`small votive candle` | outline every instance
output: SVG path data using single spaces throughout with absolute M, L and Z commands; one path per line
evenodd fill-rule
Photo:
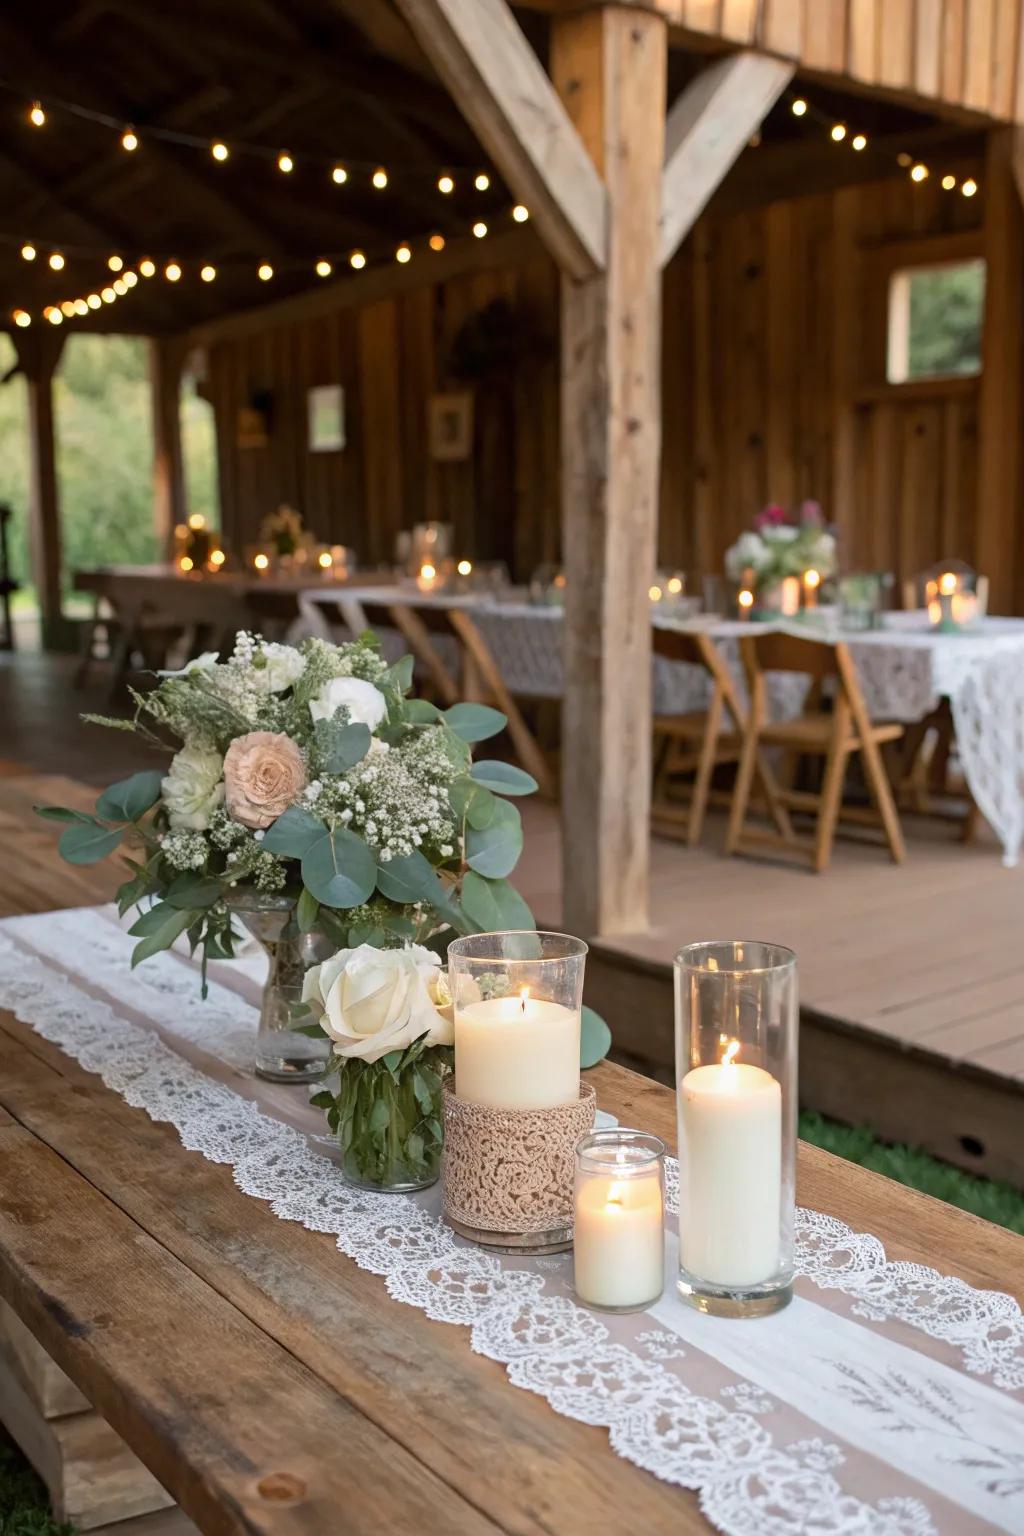
M 594 1131 L 579 1141 L 575 1156 L 574 1217 L 574 1280 L 577 1297 L 587 1306 L 615 1312 L 642 1311 L 660 1298 L 664 1284 L 664 1143 L 657 1137 L 643 1132 L 619 1127 Z

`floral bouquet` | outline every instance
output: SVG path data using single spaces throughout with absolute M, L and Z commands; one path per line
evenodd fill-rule
M 441 1141 L 440 1084 L 449 1066 L 453 1032 L 442 959 L 452 934 L 535 926 L 529 907 L 508 881 L 524 842 L 520 814 L 510 799 L 537 789 L 529 774 L 500 760 L 472 762 L 471 746 L 501 731 L 506 717 L 487 706 L 465 703 L 442 710 L 410 696 L 412 657 L 388 666 L 371 635 L 341 646 L 313 637 L 296 649 L 241 633 L 227 662 L 210 653 L 136 698 L 133 721 L 84 718 L 139 733 L 173 755 L 168 769 L 140 772 L 100 794 L 93 816 L 53 806 L 39 814 L 66 823 L 59 849 L 71 863 L 94 863 L 127 841 L 129 876 L 117 894 L 121 914 L 138 905 L 133 966 L 184 938 L 201 957 L 204 997 L 207 961 L 234 957 L 236 916 L 262 941 L 272 957 L 257 1048 L 257 1071 L 280 1080 L 323 1075 L 325 1065 L 339 1072 L 339 1087 L 316 1095 L 340 1139 L 347 1175 L 364 1183 L 410 1187 L 436 1178 Z M 593 1015 L 588 1022 L 591 1062 L 607 1049 L 607 1030 Z
M 301 514 L 286 504 L 282 504 L 273 512 L 264 517 L 260 525 L 260 542 L 270 548 L 278 559 L 287 559 L 293 557 L 302 549 L 308 549 L 313 543 L 311 536 L 305 530 Z
M 806 500 L 795 515 L 775 504 L 765 507 L 756 517 L 754 530 L 744 532 L 727 551 L 725 557 L 726 574 L 735 582 L 751 582 L 758 595 L 764 595 L 788 576 L 800 576 L 808 570 L 816 570 L 823 581 L 836 574 L 837 566 L 835 537 L 825 526 L 822 511 L 817 502 Z

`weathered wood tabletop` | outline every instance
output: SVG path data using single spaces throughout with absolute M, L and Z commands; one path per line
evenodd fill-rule
M 307 1533 L 512 1533 L 569 1536 L 621 1527 L 634 1535 L 708 1530 L 693 1495 L 660 1482 L 612 1453 L 604 1431 L 558 1416 L 542 1399 L 508 1384 L 503 1367 L 472 1352 L 464 1329 L 435 1322 L 388 1297 L 383 1281 L 340 1254 L 333 1238 L 275 1218 L 268 1206 L 237 1189 L 230 1170 L 183 1149 L 173 1128 L 154 1123 L 9 1014 L 0 1013 L 0 1291 L 60 1365 L 209 1536 L 240 1532 Z M 919 1261 L 983 1287 L 1024 1295 L 1024 1239 L 809 1147 L 800 1147 L 799 1200 L 882 1238 L 890 1257 Z M 675 1141 L 673 1095 L 661 1086 L 607 1063 L 590 1074 L 602 1105 L 620 1118 Z

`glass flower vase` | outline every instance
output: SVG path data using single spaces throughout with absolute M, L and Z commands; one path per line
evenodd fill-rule
M 324 1091 L 313 1100 L 327 1111 L 329 1124 L 339 1140 L 343 1175 L 350 1184 L 373 1190 L 407 1192 L 429 1187 L 439 1179 L 443 1138 L 442 1084 L 450 1069 L 450 1050 L 443 1047 L 424 1047 L 418 1041 L 403 1052 L 394 1052 L 372 1063 L 349 1057 L 338 1062 L 338 1092 Z
M 270 895 L 255 891 L 235 890 L 228 899 L 229 908 L 266 952 L 270 964 L 262 995 L 254 1061 L 256 1076 L 279 1083 L 307 1083 L 319 1080 L 327 1068 L 331 1046 L 328 1038 L 305 1033 L 308 1020 L 293 1018 L 292 1008 L 300 1002 L 305 971 L 333 955 L 338 944 L 316 926 L 306 934 L 299 931 L 295 918 L 295 902 L 289 898 Z

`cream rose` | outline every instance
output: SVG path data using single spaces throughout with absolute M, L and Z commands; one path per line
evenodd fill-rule
M 227 808 L 233 819 L 250 828 L 259 829 L 268 827 L 299 797 L 307 782 L 306 769 L 298 746 L 286 735 L 265 731 L 255 731 L 234 739 L 223 760 Z
M 162 780 L 162 792 L 171 828 L 201 831 L 208 827 L 212 814 L 224 800 L 225 790 L 222 778 L 224 763 L 219 752 L 196 746 L 185 746 L 173 757 L 168 774 Z
M 256 656 L 264 658 L 265 666 L 254 665 L 252 676 L 257 687 L 270 693 L 282 692 L 296 683 L 306 667 L 303 656 L 292 646 L 265 641 Z
M 325 684 L 318 695 L 310 701 L 310 712 L 313 720 L 332 719 L 336 711 L 343 706 L 348 708 L 350 723 L 365 723 L 372 732 L 383 721 L 387 712 L 387 703 L 379 689 L 364 680 L 352 677 L 336 677 Z
M 333 1042 L 336 1056 L 373 1062 L 392 1051 L 401 1050 L 426 1035 L 428 1045 L 450 1045 L 453 1041 L 451 1010 L 441 1011 L 448 1002 L 440 960 L 432 951 L 417 945 L 391 950 L 379 950 L 366 944 L 353 949 L 345 949 L 306 973 L 302 995 Z

